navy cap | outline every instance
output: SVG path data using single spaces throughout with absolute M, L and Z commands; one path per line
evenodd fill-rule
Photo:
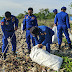
M 32 10 L 33 12 L 33 8 L 29 7 L 31 8 L 28 8 L 28 10 Z
M 57 9 L 54 9 L 53 12 L 57 12 Z
M 66 10 L 66 7 L 62 7 L 61 10 Z

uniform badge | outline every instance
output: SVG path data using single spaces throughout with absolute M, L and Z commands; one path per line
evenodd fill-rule
M 41 35 L 44 35 L 42 32 Z
M 44 32 L 45 35 L 48 33 Z
M 1 22 L 1 25 L 4 25 L 4 22 Z
M 32 20 L 36 19 L 34 18 L 36 17 L 32 17 Z
M 15 21 L 15 17 L 13 17 L 12 20 L 13 23 Z
M 9 25 L 9 22 L 4 23 L 7 25 Z

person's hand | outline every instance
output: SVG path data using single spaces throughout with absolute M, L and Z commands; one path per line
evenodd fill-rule
M 24 32 L 24 30 L 22 30 L 21 33 L 22 35 Z
M 68 30 L 71 34 L 71 28 L 68 28 Z
M 40 48 L 44 45 L 41 44 L 39 44 L 38 47 Z
M 15 32 L 18 28 L 17 25 L 16 27 L 15 25 Z

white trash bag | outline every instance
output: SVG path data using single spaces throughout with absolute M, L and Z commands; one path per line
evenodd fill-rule
M 35 46 L 31 49 L 30 58 L 35 62 L 42 66 L 45 66 L 50 68 L 51 69 L 58 71 L 60 69 L 63 59 L 62 58 L 55 55 L 51 54 L 48 52 L 40 48 L 39 49 L 37 44 L 36 46 Z
M 71 41 L 72 39 L 72 34 L 68 31 L 70 39 Z
M 23 28 L 23 23 L 21 23 L 21 31 Z
M 52 30 L 54 31 L 54 35 L 52 37 L 52 43 L 58 43 L 57 32 L 57 26 L 54 26 Z
M 72 34 L 68 31 L 71 42 L 72 40 Z M 63 36 L 66 37 L 64 33 L 63 32 Z

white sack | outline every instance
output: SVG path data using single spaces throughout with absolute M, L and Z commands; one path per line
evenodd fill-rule
M 72 34 L 68 31 L 70 39 L 71 41 L 72 39 Z M 66 37 L 64 33 L 63 32 L 63 36 L 65 36 Z
M 52 30 L 54 31 L 54 35 L 52 37 L 52 43 L 58 43 L 57 32 L 57 26 L 54 26 Z
M 23 23 L 21 23 L 21 31 L 23 28 Z
M 63 59 L 62 58 L 55 55 L 51 54 L 48 52 L 42 49 L 38 48 L 38 45 L 35 46 L 31 49 L 30 58 L 35 62 L 42 66 L 45 66 L 50 68 L 51 69 L 58 71 L 60 69 Z

